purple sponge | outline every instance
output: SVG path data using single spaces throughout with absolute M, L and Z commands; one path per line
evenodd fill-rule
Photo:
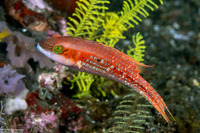
M 21 92 L 22 90 L 26 89 L 26 88 L 22 80 L 21 79 L 25 77 L 25 75 L 21 75 L 16 72 L 16 70 L 12 70 L 10 65 L 4 65 L 4 67 L 2 68 L 0 68 L 0 95 L 1 93 L 5 93 L 9 96 L 18 96 Z

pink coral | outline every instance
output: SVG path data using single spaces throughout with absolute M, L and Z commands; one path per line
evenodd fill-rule
M 61 33 L 62 33 L 63 36 L 68 36 L 66 33 L 67 23 L 65 19 L 63 17 L 62 19 L 58 21 L 58 25 Z
M 47 31 L 47 35 L 46 39 L 48 39 L 52 37 L 52 36 L 56 34 L 60 34 L 61 32 L 61 35 L 66 36 L 68 36 L 67 32 L 66 34 L 67 23 L 65 19 L 61 17 L 61 18 L 58 19 L 56 23 L 58 25 L 59 31 L 60 32 L 58 32 L 54 30 L 49 30 Z
M 53 72 L 51 73 L 43 73 L 39 75 L 38 81 L 42 87 L 44 87 L 52 92 L 57 88 L 61 88 L 62 86 L 61 80 L 62 81 L 57 73 Z
M 46 39 L 48 39 L 52 37 L 53 35 L 58 34 L 60 34 L 56 31 L 52 30 L 48 30 L 47 32 L 47 36 Z
M 62 65 L 55 63 L 54 67 L 53 67 L 56 72 L 42 73 L 40 74 L 38 78 L 38 82 L 40 83 L 40 86 L 45 88 L 52 92 L 57 89 L 61 89 L 62 87 L 63 78 L 64 79 L 68 77 L 68 76 L 66 72 L 66 71 L 68 68 Z
M 84 121 L 82 116 L 77 116 L 79 117 L 75 120 L 71 120 L 68 124 L 67 122 L 68 128 L 68 130 L 76 132 L 83 130 L 86 126 L 85 124 L 84 126 L 84 122 L 82 121 Z
M 32 131 L 37 132 L 49 132 L 56 131 L 58 130 L 59 122 L 59 118 L 58 120 L 59 114 L 58 116 L 53 112 L 37 114 L 34 112 L 26 111 L 25 116 L 24 132 L 28 132 Z
M 26 88 L 22 80 L 20 80 L 26 76 L 22 75 L 21 75 L 16 72 L 16 70 L 12 70 L 10 65 L 4 65 L 4 67 L 2 68 L 0 68 L 0 94 L 3 93 L 7 93 L 9 95 L 15 96 L 19 95 L 22 91 L 22 90 L 26 89 Z
M 29 114 L 33 114 L 36 115 L 36 119 L 34 116 L 34 120 L 39 121 L 41 121 L 41 125 L 43 125 L 41 119 L 38 119 L 42 117 L 46 120 L 46 116 L 47 112 L 53 112 L 51 111 L 58 112 L 57 116 L 59 118 L 60 126 L 62 127 L 62 131 L 64 128 L 66 131 L 70 131 L 79 132 L 85 128 L 87 127 L 84 117 L 82 117 L 83 109 L 79 108 L 76 103 L 67 97 L 62 93 L 61 92 L 53 93 L 51 99 L 45 100 L 39 99 L 38 94 L 39 96 L 39 90 L 37 90 L 32 92 L 27 96 L 26 100 L 28 104 L 28 108 L 27 110 L 29 115 L 26 115 L 26 121 L 27 121 L 27 117 L 29 118 L 31 115 Z M 32 124 L 31 128 L 36 127 Z M 41 114 L 40 117 L 38 117 L 38 113 Z M 30 128 L 30 126 L 25 126 L 28 128 Z M 31 112 L 36 112 L 34 113 L 29 113 Z M 29 123 L 31 122 L 25 122 L 27 123 L 31 124 Z M 47 120 L 45 121 L 49 121 L 51 120 Z M 31 120 L 28 119 L 28 120 L 29 121 Z

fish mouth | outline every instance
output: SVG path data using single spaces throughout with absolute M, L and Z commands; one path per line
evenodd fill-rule
M 49 57 L 51 52 L 49 51 L 51 50 L 46 50 L 46 48 L 41 47 L 40 43 L 38 43 L 37 46 L 37 48 L 40 52 Z
M 53 49 L 53 45 L 47 43 L 43 41 L 39 42 L 37 45 L 37 47 L 42 47 L 40 48 L 44 49 L 48 51 L 52 51 Z
M 50 51 L 52 50 L 47 50 L 47 49 L 42 47 L 40 44 L 39 42 L 37 45 L 37 49 L 46 56 L 50 58 L 51 60 L 52 56 L 55 56 L 53 52 Z

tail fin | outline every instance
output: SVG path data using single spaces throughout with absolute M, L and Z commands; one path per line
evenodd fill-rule
M 168 108 L 167 106 L 161 97 L 151 85 L 144 79 L 139 75 L 138 76 L 138 77 L 133 85 L 131 85 L 131 89 L 132 88 L 145 97 L 156 109 L 164 118 L 167 122 L 167 123 L 171 124 L 171 123 L 168 117 L 165 112 L 165 108 L 166 109 L 174 120 L 175 120 Z

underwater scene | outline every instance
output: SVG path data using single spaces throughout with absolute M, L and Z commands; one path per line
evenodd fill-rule
M 0 0 L 0 133 L 200 133 L 200 0 L 195 0 L 186 1 L 184 0 L 175 0 L 171 1 L 165 0 Z

